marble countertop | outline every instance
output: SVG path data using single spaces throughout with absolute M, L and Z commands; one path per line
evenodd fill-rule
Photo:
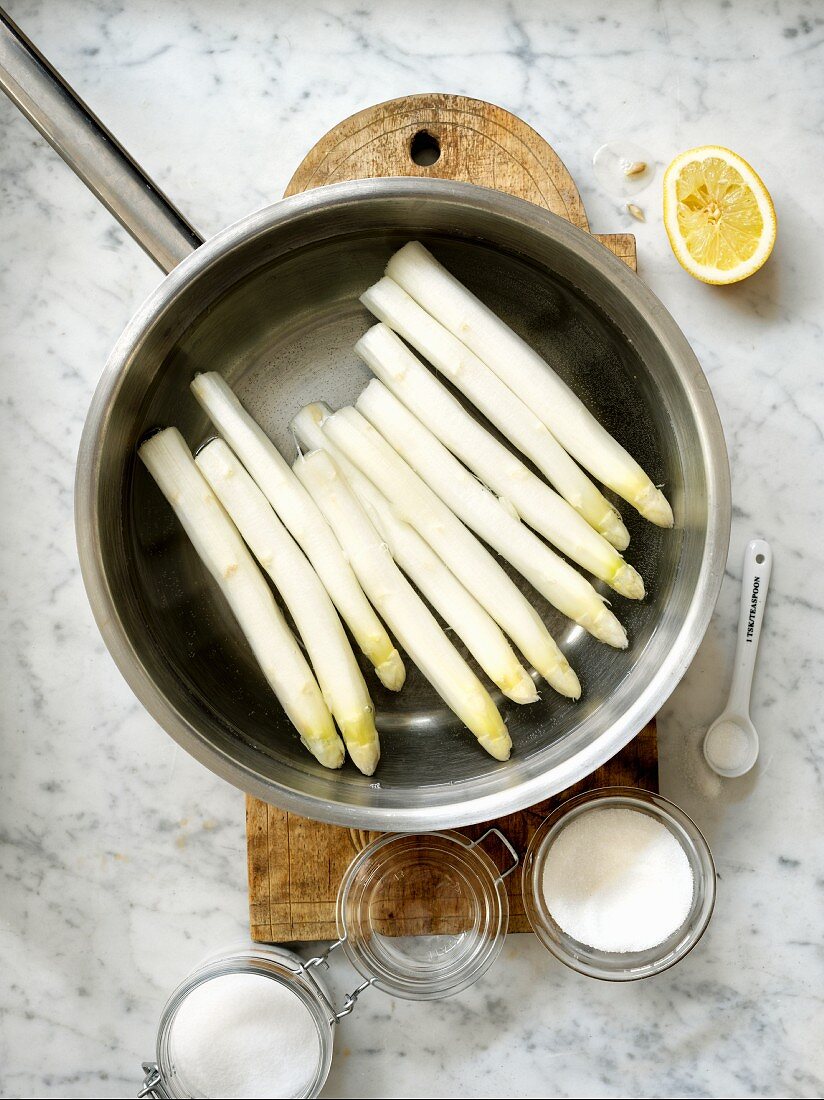
M 824 909 L 822 666 L 824 607 L 822 603 L 824 256 L 824 9 L 816 3 L 646 0 L 591 0 L 566 6 L 540 1 L 335 0 L 299 5 L 280 0 L 133 0 L 11 0 L 11 13 L 201 231 L 209 234 L 279 195 L 308 146 L 338 120 L 377 101 L 416 91 L 452 91 L 494 101 L 520 114 L 551 141 L 578 181 L 594 230 L 637 233 L 641 273 L 683 327 L 705 367 L 725 426 L 732 464 L 734 510 L 730 562 L 716 613 L 700 653 L 661 716 L 661 788 L 694 816 L 711 841 L 720 872 L 717 914 L 700 947 L 676 969 L 648 982 L 619 987 L 591 982 L 556 965 L 530 936 L 511 937 L 493 974 L 453 1000 L 420 1006 L 372 996 L 342 1027 L 327 1096 L 816 1097 L 824 1091 L 822 924 Z M 2 350 L 2 747 L 0 765 L 0 1095 L 7 1097 L 129 1097 L 137 1093 L 141 1060 L 152 1055 L 159 1010 L 169 990 L 202 956 L 247 931 L 243 798 L 177 749 L 134 700 L 99 640 L 80 581 L 72 525 L 73 466 L 86 407 L 112 343 L 159 276 L 149 261 L 4 98 L 0 104 L 0 346 Z M 664 237 L 657 185 L 639 198 L 648 220 L 639 225 L 596 186 L 590 158 L 602 141 L 621 136 L 643 143 L 661 164 L 691 145 L 715 142 L 737 149 L 759 168 L 774 197 L 781 225 L 775 255 L 759 276 L 719 291 L 692 281 L 678 268 Z M 760 765 L 747 779 L 711 780 L 698 759 L 698 734 L 722 706 L 730 674 L 743 546 L 756 533 L 771 540 L 776 557 L 752 713 L 764 741 Z M 331 978 L 341 991 L 350 978 L 336 965 Z

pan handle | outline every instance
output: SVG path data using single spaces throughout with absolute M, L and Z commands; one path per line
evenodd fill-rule
M 0 86 L 65 161 L 166 274 L 202 243 L 203 239 L 4 11 L 0 7 Z

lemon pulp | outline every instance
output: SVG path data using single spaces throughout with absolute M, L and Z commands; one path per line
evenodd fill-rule
M 684 166 L 676 182 L 677 214 L 678 225 L 686 247 L 692 256 L 701 263 L 723 271 L 732 269 L 751 259 L 759 244 L 764 228 L 764 221 L 755 195 L 742 176 L 732 165 L 717 157 L 709 157 L 703 160 L 691 162 Z
M 721 285 L 737 282 L 751 275 L 763 265 L 771 253 L 776 239 L 777 222 L 771 197 L 759 176 L 745 160 L 730 150 L 719 146 L 704 146 L 685 151 L 674 159 L 667 169 L 664 178 L 664 224 L 676 259 L 689 274 L 704 282 Z

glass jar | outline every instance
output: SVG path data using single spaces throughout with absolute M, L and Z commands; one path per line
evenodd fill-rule
M 184 1065 L 175 1049 L 174 1026 L 180 1009 L 193 992 L 208 982 L 230 975 L 240 974 L 258 976 L 278 983 L 296 997 L 296 1001 L 307 1009 L 315 1026 L 318 1040 L 318 1058 L 316 1067 L 310 1067 L 309 1084 L 295 1097 L 315 1097 L 321 1090 L 331 1067 L 334 1028 L 338 1015 L 330 1000 L 327 989 L 315 969 L 318 960 L 305 961 L 292 951 L 276 945 L 254 945 L 211 958 L 190 973 L 172 993 L 163 1010 L 158 1030 L 155 1063 L 144 1063 L 145 1081 L 140 1097 L 179 1098 L 205 1098 L 205 1094 L 192 1086 L 192 1079 L 196 1074 L 196 1067 Z
M 716 892 L 716 868 L 705 838 L 693 821 L 678 807 L 660 795 L 634 788 L 610 787 L 587 792 L 565 802 L 544 820 L 532 838 L 523 865 L 523 899 L 529 921 L 538 938 L 553 955 L 570 968 L 588 976 L 609 981 L 627 981 L 645 978 L 663 971 L 679 962 L 697 943 L 706 929 L 713 911 Z M 606 808 L 630 809 L 646 814 L 667 828 L 681 846 L 689 862 L 693 879 L 693 893 L 690 909 L 682 925 L 661 943 L 644 951 L 612 952 L 599 950 L 575 940 L 555 921 L 544 897 L 543 882 L 546 860 L 553 843 L 564 829 L 577 817 Z
M 175 1049 L 174 1024 L 183 1003 L 206 982 L 232 974 L 256 975 L 280 983 L 309 1011 L 318 1036 L 318 1059 L 305 1088 L 294 1096 L 315 1098 L 322 1089 L 330 1070 L 337 1022 L 353 1010 L 360 994 L 371 986 L 407 1000 L 447 997 L 469 986 L 491 966 L 501 950 L 508 924 L 508 901 L 503 881 L 518 865 L 518 854 L 499 830 L 492 827 L 474 842 L 457 832 L 383 835 L 372 841 L 356 856 L 344 877 L 336 902 L 339 939 L 318 956 L 306 961 L 284 947 L 259 945 L 240 948 L 205 961 L 174 990 L 163 1011 L 158 1032 L 155 1062 L 142 1064 L 145 1076 L 141 1097 L 207 1099 L 191 1086 L 196 1068 L 183 1065 Z M 331 952 L 341 948 L 363 980 L 337 1010 L 319 973 Z M 481 845 L 493 835 L 505 846 L 513 862 L 501 872 Z M 408 923 L 409 936 L 389 935 L 389 927 L 396 928 L 401 905 Z

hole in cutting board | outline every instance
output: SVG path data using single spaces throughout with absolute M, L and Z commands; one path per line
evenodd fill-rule
M 437 162 L 441 154 L 441 147 L 438 139 L 427 130 L 420 130 L 413 135 L 410 144 L 410 157 L 415 164 L 424 167 L 429 167 Z

